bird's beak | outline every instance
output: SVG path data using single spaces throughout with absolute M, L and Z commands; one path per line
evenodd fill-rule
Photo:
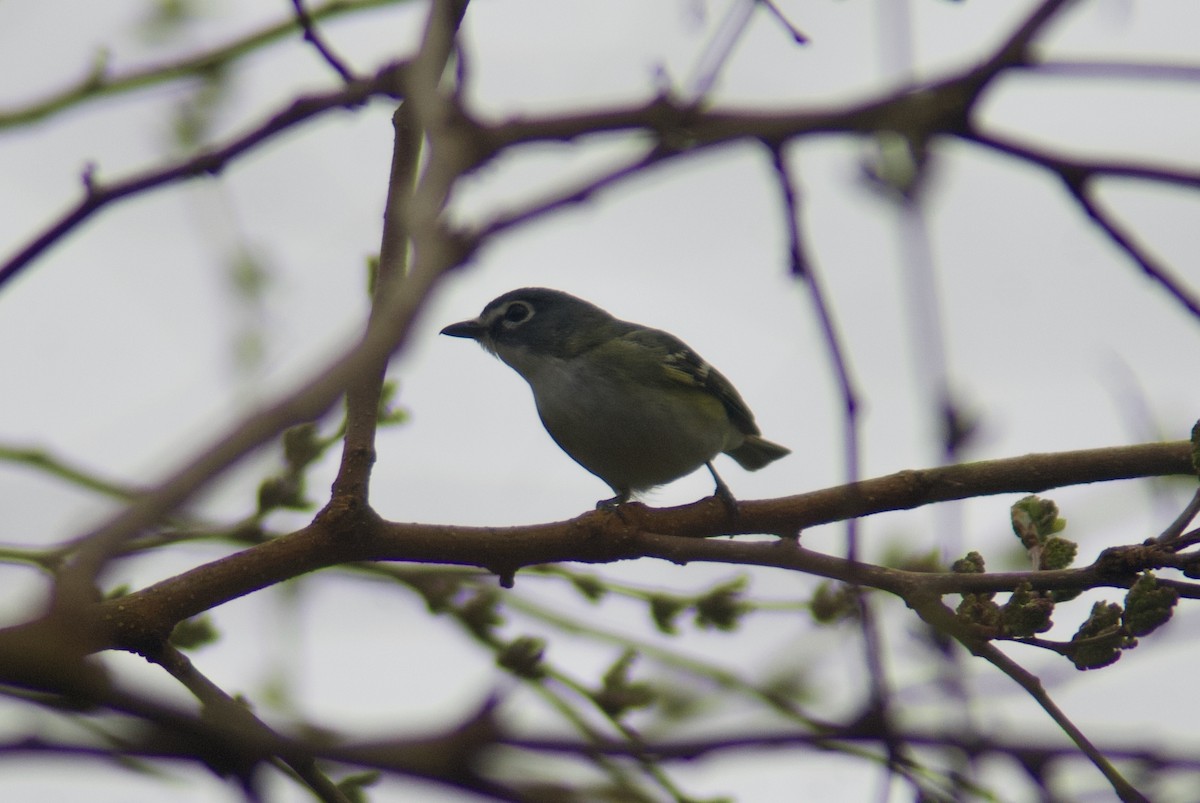
M 479 318 L 451 324 L 442 329 L 440 333 L 448 336 L 472 339 L 479 341 L 486 333 L 486 328 Z

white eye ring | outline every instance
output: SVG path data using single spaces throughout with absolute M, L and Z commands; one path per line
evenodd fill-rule
M 513 301 L 505 309 L 502 316 L 503 325 L 507 328 L 514 328 L 524 323 L 533 317 L 534 311 L 531 305 L 522 301 Z

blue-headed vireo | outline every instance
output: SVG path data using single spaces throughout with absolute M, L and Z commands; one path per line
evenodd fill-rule
M 747 470 L 757 470 L 791 451 L 762 438 L 750 410 L 730 382 L 679 339 L 669 333 L 618 319 L 593 304 L 560 291 L 542 288 L 512 290 L 490 302 L 477 318 L 445 326 L 441 334 L 474 339 L 516 371 L 530 384 L 542 423 L 556 443 L 580 465 L 606 482 L 617 496 L 600 502 L 597 507 L 621 505 L 633 494 L 673 481 L 706 464 L 712 474 L 719 494 L 728 504 L 733 497 L 710 463 L 717 454 L 725 452 Z

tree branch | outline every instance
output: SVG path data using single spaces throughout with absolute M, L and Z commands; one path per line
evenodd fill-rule
M 208 149 L 198 155 L 173 164 L 107 183 L 98 182 L 89 173 L 85 175 L 85 194 L 77 204 L 0 266 L 0 288 L 12 279 L 44 252 L 101 210 L 121 200 L 167 185 L 221 172 L 230 162 L 300 124 L 335 109 L 356 107 L 376 96 L 398 97 L 398 83 L 405 68 L 405 64 L 390 64 L 367 79 L 354 82 L 333 92 L 299 98 L 250 131 L 220 147 Z
M 242 57 L 260 50 L 263 46 L 284 40 L 297 29 L 296 17 L 289 17 L 279 22 L 210 50 L 169 63 L 157 64 L 135 69 L 116 75 L 107 75 L 107 57 L 102 53 L 86 75 L 73 85 L 62 88 L 41 99 L 20 107 L 0 110 L 0 129 L 25 125 L 43 120 L 57 113 L 93 100 L 108 98 L 173 81 L 204 76 L 228 67 Z M 314 21 L 329 19 L 358 11 L 399 4 L 403 0 L 331 0 L 308 13 L 309 18 Z
M 1141 570 L 1180 565 L 1180 558 L 1168 548 L 1144 546 L 1102 556 L 1092 567 L 1051 571 L 972 574 L 911 572 L 858 563 L 795 546 L 793 541 L 716 540 L 713 536 L 759 533 L 793 534 L 805 527 L 972 496 L 1043 491 L 1051 487 L 1137 477 L 1192 473 L 1188 441 L 1023 457 L 908 472 L 776 500 L 739 502 L 737 516 L 731 518 L 722 502 L 711 498 L 683 507 L 656 509 L 630 504 L 619 512 L 591 511 L 566 522 L 504 528 L 388 523 L 361 509 L 339 516 L 336 509 L 328 510 L 308 527 L 201 566 L 115 600 L 92 605 L 76 614 L 81 627 L 89 632 L 90 650 L 117 647 L 137 651 L 153 649 L 180 621 L 228 601 L 303 574 L 347 562 L 373 560 L 480 566 L 508 578 L 521 567 L 564 561 L 599 563 L 653 556 L 681 564 L 696 561 L 776 567 L 859 584 L 905 596 L 919 589 L 934 594 L 1012 590 L 1025 581 L 1035 590 L 1078 589 L 1101 585 L 1127 587 Z M 16 637 L 27 625 L 0 631 L 0 654 L 6 634 Z

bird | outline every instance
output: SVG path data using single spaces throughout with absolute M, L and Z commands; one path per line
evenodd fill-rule
M 755 471 L 790 453 L 789 449 L 762 437 L 753 415 L 732 383 L 682 341 L 668 332 L 621 320 L 590 302 L 561 291 L 539 286 L 509 291 L 488 303 L 478 317 L 444 326 L 442 335 L 474 340 L 522 376 L 530 386 L 541 421 L 555 443 L 585 469 L 605 482 L 616 496 L 598 501 L 596 508 L 615 508 L 641 493 L 707 466 L 716 484 L 715 494 L 734 512 L 737 503 L 711 463 L 718 454 L 726 453 L 745 469 Z

